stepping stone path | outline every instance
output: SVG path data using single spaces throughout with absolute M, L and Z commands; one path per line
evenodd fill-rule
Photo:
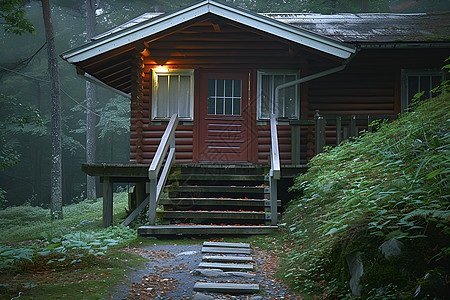
M 251 256 L 251 251 L 250 244 L 239 243 L 204 242 L 201 253 L 206 254 L 202 257 L 202 261 L 199 265 L 199 269 L 195 270 L 195 272 L 212 278 L 215 282 L 197 282 L 194 286 L 194 291 L 201 292 L 210 292 L 228 294 L 257 294 L 261 291 L 259 284 L 241 283 L 231 283 L 216 279 L 216 277 L 239 276 L 244 280 L 240 281 L 245 283 L 245 279 L 256 275 L 250 271 L 254 271 L 254 265 L 249 263 L 255 262 Z

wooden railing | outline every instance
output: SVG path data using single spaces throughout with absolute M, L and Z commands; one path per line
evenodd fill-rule
M 300 146 L 301 143 L 300 128 L 304 129 L 313 127 L 314 137 L 314 154 L 318 154 L 322 152 L 324 147 L 326 144 L 326 137 L 327 139 L 326 128 L 330 131 L 330 126 L 335 128 L 335 137 L 328 136 L 328 137 L 335 141 L 336 146 L 343 141 L 348 139 L 351 137 L 357 137 L 360 129 L 367 129 L 368 132 L 373 132 L 374 127 L 370 126 L 374 120 L 385 119 L 392 120 L 397 118 L 397 115 L 322 115 L 317 109 L 313 120 L 290 120 L 291 130 L 291 143 L 292 147 L 291 152 L 291 162 L 294 166 L 303 162 L 300 157 L 301 153 Z
M 147 204 L 149 204 L 149 221 L 150 225 L 155 225 L 156 214 L 156 210 L 160 196 L 168 176 L 171 167 L 174 162 L 175 156 L 175 133 L 178 122 L 178 115 L 174 114 L 171 118 L 162 138 L 148 171 L 148 175 L 150 182 L 149 194 L 146 198 L 122 223 L 122 225 L 126 226 L 144 209 Z M 160 170 L 164 162 L 165 159 L 164 169 L 159 176 Z M 166 154 L 169 149 L 169 155 Z
M 326 126 L 335 126 L 335 131 L 336 145 L 340 144 L 342 140 L 346 140 L 352 137 L 358 137 L 360 127 L 367 129 L 368 132 L 372 132 L 374 127 L 372 125 L 373 120 L 386 119 L 392 120 L 397 118 L 397 115 L 330 115 L 322 116 L 318 110 L 316 110 L 315 118 L 315 154 L 321 153 L 326 143 Z
M 157 205 L 170 170 L 171 166 L 175 159 L 175 133 L 178 122 L 178 115 L 174 114 L 171 118 L 169 123 L 161 139 L 161 141 L 156 152 L 148 171 L 148 175 L 150 180 L 149 199 L 149 225 L 155 225 L 156 213 Z M 168 149 L 169 153 L 165 162 L 164 167 L 159 177 L 160 169 L 164 162 Z
M 271 221 L 272 225 L 277 225 L 277 184 L 280 177 L 281 170 L 280 165 L 278 138 L 276 123 L 276 118 L 275 114 L 272 114 L 270 119 L 271 137 L 270 160 L 270 171 L 269 175 L 270 193 L 270 201 L 271 217 Z

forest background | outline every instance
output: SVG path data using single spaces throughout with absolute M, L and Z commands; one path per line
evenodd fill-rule
M 25 204 L 35 206 L 49 207 L 50 198 L 50 182 L 51 138 L 50 134 L 51 118 L 50 83 L 48 78 L 45 33 L 40 1 L 19 1 L 24 8 L 26 17 L 34 26 L 35 34 L 25 33 L 18 35 L 7 31 L 2 21 L 0 35 L 0 135 L 1 149 L 5 148 L 12 149 L 15 160 L 8 164 L 3 156 L 0 168 L 0 208 Z M 63 135 L 63 203 L 68 204 L 86 199 L 86 176 L 81 170 L 81 164 L 86 162 L 86 94 L 85 81 L 76 75 L 74 67 L 60 59 L 59 66 L 61 86 L 62 125 Z M 397 12 L 401 13 L 445 11 L 450 9 L 448 2 L 440 0 L 304 0 L 277 1 L 271 0 L 228 0 L 229 3 L 258 12 L 306 12 L 327 13 L 350 12 Z M 97 149 L 94 162 L 101 163 L 129 163 L 129 128 L 130 104 L 128 99 L 103 88 L 98 88 L 97 103 L 93 113 L 96 117 L 96 133 Z M 165 12 L 197 1 L 183 0 L 175 0 L 171 1 L 157 0 L 144 1 L 140 0 L 127 1 L 123 0 L 98 0 L 96 12 L 96 35 L 108 30 L 147 12 Z M 86 21 L 86 8 L 83 1 L 69 0 L 55 0 L 50 3 L 55 36 L 56 48 L 58 54 L 87 42 Z M 24 122 L 21 127 L 17 122 L 10 122 L 11 110 L 6 108 L 8 103 L 12 105 L 19 116 L 34 115 L 38 121 Z

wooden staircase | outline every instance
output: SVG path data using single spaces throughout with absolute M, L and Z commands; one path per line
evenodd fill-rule
M 268 169 L 265 170 L 262 166 L 243 164 L 230 165 L 196 164 L 194 165 L 173 165 L 170 172 L 156 211 L 156 223 L 152 226 L 141 226 L 138 230 L 139 236 L 148 236 L 190 234 L 267 234 L 278 227 L 271 225 L 272 219 L 270 204 Z M 279 200 L 278 206 L 282 205 Z

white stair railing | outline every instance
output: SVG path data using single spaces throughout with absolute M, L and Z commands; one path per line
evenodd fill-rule
M 270 193 L 270 201 L 271 217 L 271 221 L 272 225 L 277 225 L 277 192 L 277 184 L 280 177 L 280 164 L 279 151 L 277 130 L 276 123 L 276 118 L 275 114 L 271 114 L 270 122 L 271 136 L 270 161 L 270 171 L 269 175 Z
M 175 159 L 175 133 L 178 122 L 178 114 L 173 114 L 169 123 L 161 139 L 161 141 L 156 152 L 148 171 L 148 175 L 150 180 L 149 199 L 149 225 L 155 225 L 156 214 L 156 210 L 162 191 L 167 179 L 171 167 Z M 160 171 L 167 153 L 168 150 L 169 152 L 163 169 L 159 177 Z

